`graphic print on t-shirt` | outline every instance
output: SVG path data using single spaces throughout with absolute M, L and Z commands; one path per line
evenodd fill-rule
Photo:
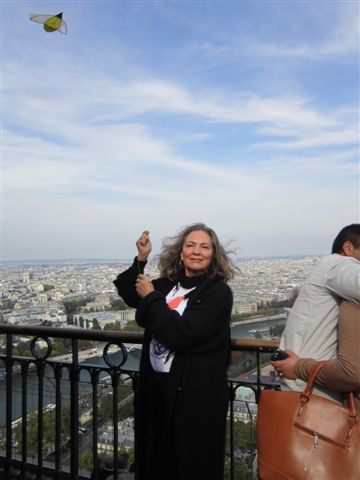
M 166 303 L 170 309 L 177 309 L 177 308 L 184 299 L 185 295 L 181 295 L 179 296 L 178 296 L 172 300 Z
M 169 372 L 170 370 L 174 355 L 174 352 L 172 352 L 154 337 L 152 337 L 150 345 L 150 361 L 153 369 L 157 372 Z M 169 292 L 166 298 L 167 305 L 170 309 L 175 310 L 181 315 L 183 314 L 188 302 L 187 294 L 192 291 L 195 287 L 188 289 L 182 288 L 179 283 Z

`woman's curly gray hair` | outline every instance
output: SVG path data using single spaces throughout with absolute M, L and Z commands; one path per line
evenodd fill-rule
M 158 256 L 158 266 L 161 276 L 174 280 L 178 277 L 179 273 L 183 272 L 183 265 L 181 261 L 181 253 L 186 238 L 192 231 L 203 231 L 207 233 L 211 240 L 213 251 L 213 257 L 206 273 L 211 277 L 218 276 L 226 281 L 232 280 L 239 269 L 233 263 L 229 256 L 230 252 L 225 251 L 216 234 L 213 230 L 203 223 L 195 223 L 181 229 L 178 234 L 172 237 L 167 237 L 164 242 L 160 253 Z

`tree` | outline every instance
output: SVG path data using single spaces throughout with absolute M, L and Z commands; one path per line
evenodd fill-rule
M 100 404 L 98 410 L 98 414 L 99 418 L 104 419 L 112 418 L 113 408 L 113 396 L 107 392 L 108 394 L 104 395 L 101 399 Z
M 27 418 L 27 453 L 30 458 L 35 458 L 37 454 L 37 439 L 38 425 L 37 412 L 31 412 Z M 14 429 L 14 438 L 17 444 L 17 449 L 21 452 L 23 436 L 22 435 L 22 425 L 20 422 Z
M 61 436 L 63 441 L 66 441 L 69 437 L 70 439 L 71 420 L 71 416 L 70 405 L 63 405 L 62 407 L 62 411 L 61 415 L 62 419 L 61 430 Z
M 48 455 L 55 450 L 55 411 L 43 413 L 43 438 L 44 454 Z M 30 458 L 34 458 L 37 456 L 38 442 L 38 412 L 29 412 L 27 419 L 27 453 Z M 64 405 L 61 410 L 61 443 L 64 445 L 70 437 L 70 408 L 68 405 Z M 18 444 L 17 450 L 21 451 L 22 441 L 22 426 L 20 422 L 14 429 L 14 438 Z
M 17 345 L 14 349 L 13 352 L 14 355 L 25 356 L 31 356 L 30 348 L 31 340 L 27 340 L 29 341 L 19 342 Z
M 270 333 L 271 337 L 280 337 L 282 334 L 285 328 L 285 325 L 275 325 L 277 326 L 270 327 Z
M 81 470 L 84 470 L 90 472 L 92 471 L 93 463 L 93 459 L 92 450 L 90 449 L 86 449 L 86 450 L 80 453 L 79 456 L 79 466 Z
M 234 478 L 237 480 L 251 480 L 252 476 L 251 475 L 251 467 L 246 460 L 242 459 L 234 458 Z M 224 480 L 231 480 L 230 467 L 230 457 L 226 457 L 225 459 Z
M 53 341 L 53 353 L 58 355 L 63 354 L 70 353 L 72 348 L 71 339 L 54 338 Z
M 250 453 L 254 438 L 254 425 L 251 423 L 240 422 L 233 422 L 234 434 L 234 443 L 233 448 L 236 455 L 233 460 L 234 462 L 235 480 L 251 480 L 251 464 L 253 459 Z M 226 455 L 225 462 L 224 480 L 230 480 L 230 457 Z M 227 431 L 226 452 L 230 454 L 230 431 L 228 427 Z
M 51 290 L 55 288 L 54 285 L 46 284 L 44 284 L 44 292 Z
M 115 322 L 105 324 L 104 326 L 104 330 L 110 330 L 117 331 L 121 330 L 120 323 L 117 319 Z
M 53 324 L 54 323 L 48 320 L 43 320 L 42 322 L 42 326 L 50 326 L 50 328 Z
M 125 310 L 128 308 L 127 306 L 121 298 L 111 298 L 110 300 L 111 306 L 111 310 Z
M 126 325 L 124 325 L 122 329 L 123 331 L 134 332 L 143 332 L 143 327 L 141 327 L 134 321 L 128 321 Z
M 101 330 L 101 327 L 97 318 L 93 318 L 92 329 L 97 330 Z
M 78 312 L 80 306 L 84 306 L 85 305 L 93 300 L 93 297 L 86 297 L 75 300 L 67 300 L 63 301 L 63 303 L 67 316 L 67 323 L 69 324 L 73 324 L 73 318 L 74 314 Z

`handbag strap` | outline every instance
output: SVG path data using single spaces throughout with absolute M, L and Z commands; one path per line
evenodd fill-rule
M 325 365 L 326 361 L 320 361 L 315 364 L 311 370 L 310 373 L 306 386 L 304 390 L 303 395 L 307 398 L 309 397 L 312 392 L 317 376 L 321 368 Z
M 318 374 L 320 370 L 327 362 L 325 361 L 317 362 L 311 370 L 306 386 L 303 393 L 301 395 L 301 402 L 302 404 L 306 403 L 309 399 L 311 394 Z M 348 392 L 347 399 L 348 397 L 348 409 L 350 413 L 351 417 L 356 418 L 355 404 L 354 400 L 354 396 L 353 392 Z

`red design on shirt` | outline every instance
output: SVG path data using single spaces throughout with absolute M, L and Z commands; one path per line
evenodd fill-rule
M 173 299 L 167 304 L 170 309 L 176 309 L 183 300 L 184 300 L 185 296 L 184 294 Z

